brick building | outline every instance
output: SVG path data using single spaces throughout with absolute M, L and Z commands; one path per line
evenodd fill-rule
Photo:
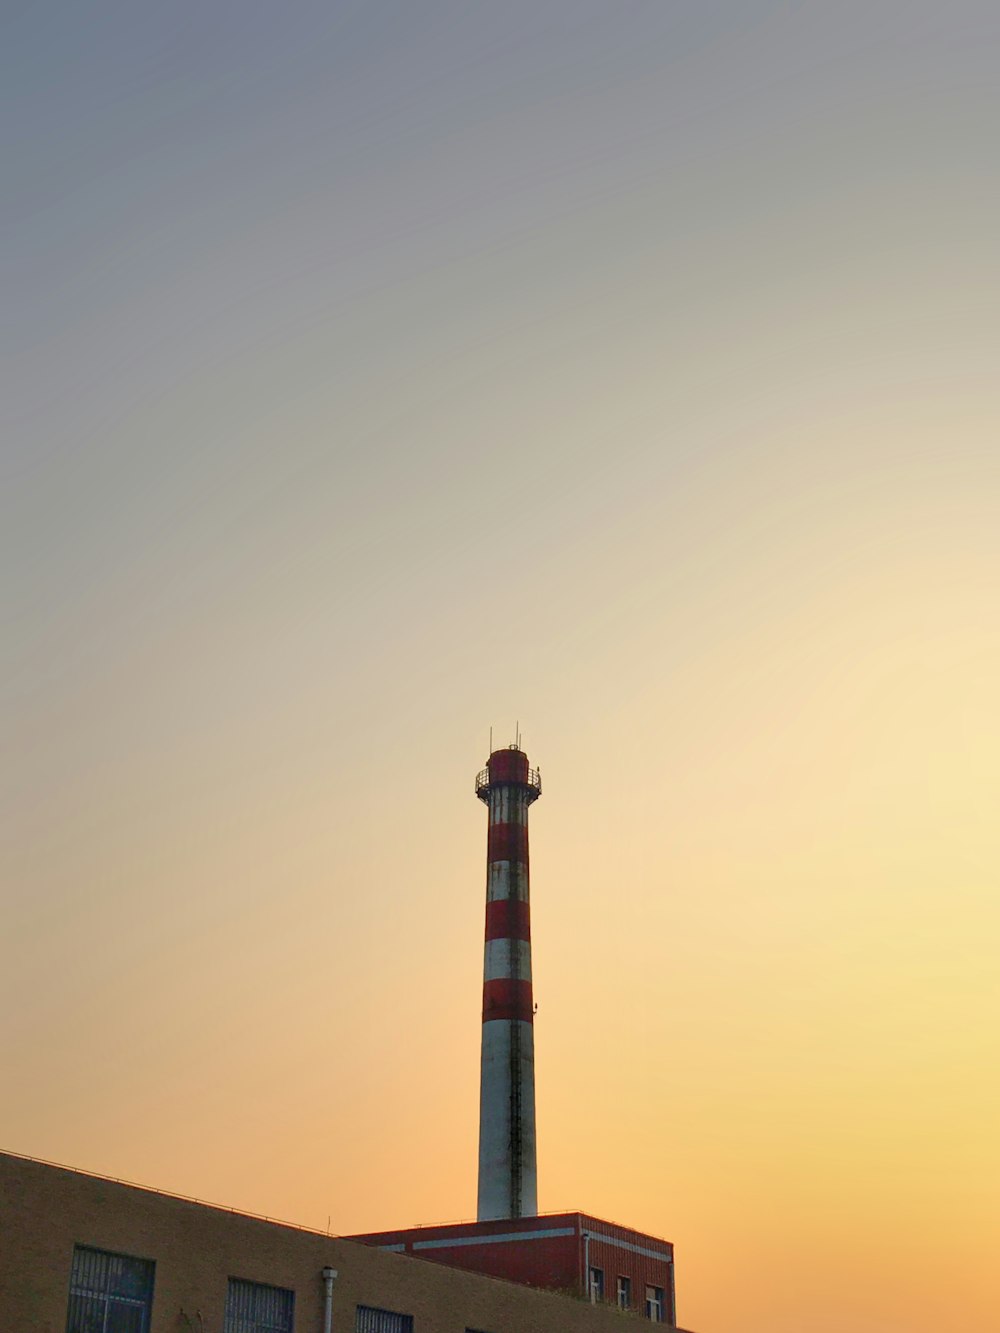
M 93 1333 L 364 1333 L 621 1333 L 622 1317 L 616 1308 L 414 1257 L 12 1155 L 0 1153 L 0 1328 L 6 1333 L 64 1333 L 71 1327 Z M 604 1254 L 592 1237 L 593 1257 Z
M 655 1322 L 673 1324 L 675 1317 L 673 1247 L 669 1242 L 578 1212 L 572 1212 L 494 1221 L 436 1226 L 359 1235 L 349 1238 L 397 1253 L 402 1253 L 544 1289 L 555 1290 L 638 1313 Z

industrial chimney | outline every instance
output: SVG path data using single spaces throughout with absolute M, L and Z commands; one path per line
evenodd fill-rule
M 482 1033 L 478 1201 L 478 1221 L 537 1216 L 537 1183 L 529 887 L 528 808 L 541 794 L 540 773 L 529 768 L 527 755 L 515 745 L 492 752 L 486 768 L 476 778 L 476 794 L 489 808 L 487 884 Z

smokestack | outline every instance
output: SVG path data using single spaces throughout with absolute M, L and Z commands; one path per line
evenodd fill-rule
M 478 1203 L 478 1221 L 537 1216 L 534 1064 L 529 891 L 528 808 L 541 794 L 540 773 L 529 768 L 526 754 L 514 745 L 494 752 L 476 781 L 476 794 L 489 808 L 487 886 L 482 1033 Z

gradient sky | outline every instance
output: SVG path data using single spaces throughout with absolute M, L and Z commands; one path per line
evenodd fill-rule
M 471 791 L 489 744 L 521 732 L 546 792 L 531 814 L 541 1207 L 581 1207 L 676 1241 L 680 1320 L 703 1333 L 914 1333 L 995 1326 L 1000 1305 L 1000 855 L 996 760 L 1000 752 L 999 7 L 994 0 L 555 0 L 136 4 L 99 1 L 3 7 L 4 421 L 0 483 L 2 916 L 0 1146 L 342 1232 L 474 1214 L 486 815 Z

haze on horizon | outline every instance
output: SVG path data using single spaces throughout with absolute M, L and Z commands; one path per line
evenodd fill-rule
M 680 1323 L 704 1333 L 928 1333 L 994 1324 L 1000 1181 L 997 756 L 1000 752 L 998 194 L 1000 8 L 991 0 L 801 3 L 741 0 L 211 4 L 7 5 L 2 48 L 5 168 L 5 415 L 0 463 L 0 714 L 4 751 L 0 882 L 0 1147 L 342 1232 L 472 1216 L 475 1190 L 485 819 L 471 787 L 489 744 L 521 732 L 546 786 L 531 820 L 540 1205 L 606 1215 L 676 1242 Z

